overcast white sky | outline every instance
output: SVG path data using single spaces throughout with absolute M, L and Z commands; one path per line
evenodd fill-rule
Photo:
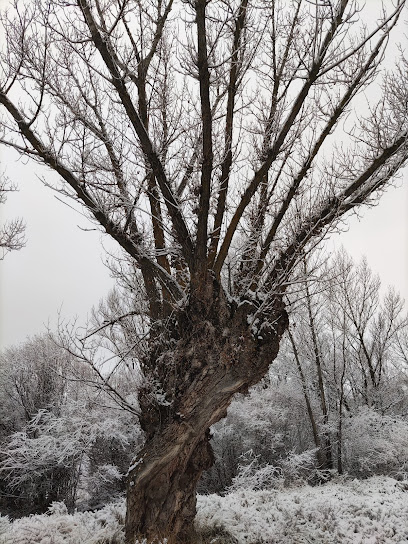
M 0 149 L 2 171 L 5 167 L 9 177 L 19 185 L 19 192 L 10 194 L 6 204 L 0 207 L 1 220 L 17 215 L 23 217 L 27 225 L 27 246 L 20 251 L 9 253 L 0 264 L 0 345 L 4 347 L 24 340 L 27 335 L 32 335 L 44 331 L 44 325 L 54 325 L 59 311 L 62 317 L 71 319 L 77 316 L 84 318 L 93 305 L 106 296 L 113 285 L 103 261 L 105 254 L 101 242 L 101 234 L 94 231 L 85 233 L 81 228 L 93 228 L 88 220 L 56 199 L 57 194 L 43 185 L 36 175 L 42 169 L 37 165 L 27 164 L 25 160 L 16 160 L 16 155 L 10 150 Z M 112 246 L 112 242 L 105 237 L 103 242 Z
M 347 232 L 331 238 L 329 247 L 339 248 L 342 244 L 355 260 L 359 260 L 365 255 L 372 270 L 380 276 L 384 290 L 389 286 L 394 286 L 408 303 L 408 172 L 406 168 L 396 189 L 391 187 L 382 197 L 378 206 L 369 209 L 365 208 L 360 209 L 361 218 L 351 217 L 348 222 L 349 228 Z
M 101 235 L 96 232 L 84 232 L 78 227 L 89 228 L 91 224 L 79 214 L 57 200 L 54 192 L 43 186 L 37 175 L 45 171 L 23 159 L 17 160 L 17 155 L 9 149 L 0 148 L 0 173 L 5 171 L 13 181 L 19 184 L 20 192 L 10 195 L 6 204 L 0 207 L 0 221 L 13 216 L 22 216 L 27 224 L 27 246 L 20 251 L 9 254 L 0 263 L 0 349 L 24 341 L 27 336 L 43 332 L 46 325 L 55 326 L 59 310 L 64 319 L 73 319 L 76 315 L 83 321 L 92 306 L 107 295 L 113 284 L 103 260 L 105 254 L 101 242 Z M 376 208 L 362 210 L 362 220 L 353 217 L 350 221 L 350 227 L 347 233 L 332 238 L 329 248 L 338 247 L 343 244 L 348 252 L 357 260 L 366 254 L 370 267 L 380 275 L 383 285 L 394 285 L 408 301 L 408 171 L 406 170 L 395 188 L 390 188 Z M 104 236 L 104 245 L 112 249 L 114 245 Z M 368 4 L 378 4 L 378 0 L 368 0 Z M 0 8 L 6 1 L 0 0 Z

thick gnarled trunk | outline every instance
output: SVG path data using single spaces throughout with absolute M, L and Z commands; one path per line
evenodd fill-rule
M 216 281 L 212 281 L 207 287 L 205 296 L 191 302 L 188 308 L 179 315 L 166 348 L 151 352 L 156 363 L 153 377 L 166 393 L 166 403 L 153 403 L 151 391 L 142 392 L 140 399 L 143 415 L 141 422 L 147 437 L 146 443 L 129 472 L 127 497 L 126 544 L 133 544 L 137 538 L 146 538 L 151 542 L 157 537 L 166 537 L 171 542 L 189 541 L 192 535 L 196 501 L 196 488 L 202 472 L 211 466 L 213 459 L 209 438 L 209 427 L 226 415 L 227 409 L 235 393 L 245 391 L 263 377 L 278 352 L 280 339 L 287 326 L 287 315 L 280 300 L 276 299 L 274 307 L 269 309 L 268 319 L 262 314 L 254 301 L 245 301 L 238 305 L 234 302 L 228 302 L 222 289 Z M 256 311 L 257 328 L 250 324 Z M 151 365 L 147 360 L 146 372 Z
M 210 467 L 213 461 L 208 432 L 200 440 L 192 430 L 181 424 L 177 430 L 175 425 L 145 444 L 139 460 L 139 464 L 132 470 L 128 484 L 126 526 L 126 542 L 134 544 L 136 537 L 147 538 L 149 542 L 153 542 L 155 538 L 166 537 L 169 542 L 188 542 L 194 531 L 194 519 L 196 512 L 196 488 L 202 472 Z

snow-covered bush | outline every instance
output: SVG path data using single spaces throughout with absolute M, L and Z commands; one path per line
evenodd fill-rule
M 123 530 L 125 510 L 123 501 L 119 503 L 113 503 L 96 512 L 86 512 L 69 515 L 64 505 L 60 503 L 54 503 L 46 514 L 32 516 L 19 519 L 11 523 L 5 518 L 0 517 L 0 544 L 124 544 L 124 534 Z
M 212 428 L 212 442 L 216 461 L 213 467 L 203 476 L 199 493 L 224 493 L 240 472 L 242 477 L 245 465 L 252 464 L 248 469 L 248 474 L 259 468 L 269 466 L 264 470 L 271 473 L 261 477 L 267 479 L 275 479 L 277 469 L 281 471 L 283 462 L 295 450 L 299 452 L 306 451 L 313 447 L 307 427 L 304 422 L 304 413 L 303 400 L 290 384 L 267 383 L 252 388 L 248 396 L 239 395 L 230 405 L 227 418 L 221 421 Z M 257 458 L 255 465 L 252 461 Z M 289 478 L 289 465 L 287 475 Z
M 387 477 L 373 477 L 364 481 L 342 481 L 313 487 L 306 486 L 280 490 L 238 490 L 223 497 L 216 495 L 199 496 L 198 503 L 197 525 L 201 528 L 210 528 L 217 529 L 234 537 L 239 544 L 301 544 L 306 543 L 323 544 L 401 544 L 408 540 L 408 526 L 406 521 L 408 512 L 408 494 L 403 484 Z
M 267 464 L 260 463 L 259 456 L 255 456 L 251 450 L 241 458 L 243 462 L 239 465 L 237 475 L 233 478 L 231 486 L 229 486 L 228 491 L 233 492 L 243 489 L 250 490 L 272 489 L 281 486 L 283 482 L 283 476 L 280 468 Z
M 353 416 L 345 420 L 344 441 L 344 459 L 346 470 L 350 473 L 365 477 L 374 474 L 386 474 L 406 478 L 408 474 L 408 421 L 398 416 L 381 415 L 372 408 L 363 407 Z
M 26 498 L 30 497 L 40 509 L 44 507 L 52 501 L 66 500 L 70 507 L 74 505 L 80 466 L 85 444 L 83 438 L 83 423 L 66 416 L 58 417 L 52 413 L 41 409 L 28 423 L 23 430 L 12 434 L 0 450 L 0 473 L 7 483 L 7 488 L 15 494 L 23 493 Z
M 66 451 L 63 455 L 60 450 L 56 456 L 65 458 L 63 462 L 52 463 L 57 437 L 42 435 L 41 428 L 58 419 L 67 396 L 67 386 L 66 373 L 70 357 L 65 351 L 55 345 L 47 334 L 27 340 L 25 344 L 7 350 L 0 354 L 0 416 L 5 425 L 0 426 L 0 506 L 7 506 L 9 512 L 18 509 L 21 513 L 36 510 L 43 510 L 50 501 L 63 498 L 70 502 L 75 486 L 75 458 Z
M 7 484 L 8 489 L 15 494 L 22 494 L 44 508 L 52 502 L 64 500 L 71 509 L 77 502 L 78 492 L 84 506 L 102 505 L 123 489 L 123 477 L 130 462 L 130 453 L 138 440 L 141 440 L 141 433 L 129 414 L 95 407 L 92 411 L 88 411 L 81 402 L 71 402 L 64 407 L 65 413 L 58 416 L 46 411 L 40 411 L 28 424 L 23 431 L 15 432 L 0 450 L 0 471 Z
M 231 485 L 228 489 L 229 492 L 235 492 L 243 489 L 255 491 L 269 489 L 281 489 L 286 485 L 308 481 L 316 478 L 315 457 L 316 450 L 314 449 L 299 453 L 291 452 L 288 456 L 281 460 L 278 466 L 262 463 L 260 456 L 255 456 L 251 450 L 246 455 L 242 456 L 237 475 L 234 477 Z
M 37 337 L 18 347 L 10 349 L 0 355 L 0 416 L 5 416 L 5 424 L 0 426 L 0 509 L 14 517 L 30 513 L 43 513 L 53 501 L 64 501 L 70 509 L 75 506 L 83 508 L 100 507 L 124 490 L 124 478 L 132 458 L 142 441 L 142 433 L 135 416 L 128 411 L 119 410 L 103 389 L 96 389 L 88 368 L 85 364 L 68 355 L 66 351 L 57 347 L 47 336 Z

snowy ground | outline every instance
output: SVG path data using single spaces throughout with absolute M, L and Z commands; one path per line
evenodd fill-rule
M 408 543 L 408 482 L 400 482 L 384 477 L 374 477 L 364 481 L 349 481 L 328 484 L 317 487 L 299 487 L 281 491 L 239 491 L 224 497 L 214 495 L 198 497 L 197 527 L 208 533 L 208 529 L 219 529 L 220 533 L 229 534 L 240 544 L 310 544 L 367 544 Z M 57 503 L 48 515 L 32 516 L 11 522 L 6 517 L 0 517 L 0 544 L 121 544 L 123 540 L 122 526 L 124 513 L 124 504 L 112 504 L 95 513 L 90 512 L 68 515 L 63 505 Z M 221 544 L 224 540 L 216 538 L 213 542 Z
M 400 482 L 384 477 L 374 477 L 364 481 L 352 481 L 341 483 L 332 483 L 317 487 L 301 487 L 283 491 L 248 491 L 236 492 L 223 498 L 213 495 L 199 498 L 198 524 L 223 528 L 236 538 L 239 544 L 296 544 L 300 543 L 333 544 L 365 544 L 408 543 L 408 482 Z
M 16 520 L 10 524 L 6 517 L 0 517 L 0 544 L 120 544 L 124 542 L 123 533 L 124 505 L 123 501 L 119 504 L 111 504 L 96 512 L 77 513 L 69 515 L 63 503 L 54 503 L 49 514 L 39 515 L 34 515 Z

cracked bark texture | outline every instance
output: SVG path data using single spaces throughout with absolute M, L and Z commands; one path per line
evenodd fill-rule
M 286 312 L 280 300 L 276 297 L 273 313 L 269 312 L 268 316 L 256 315 L 263 322 L 261 326 L 262 334 L 255 338 L 247 321 L 258 310 L 254 303 L 245 301 L 239 305 L 228 301 L 222 288 L 216 280 L 207 281 L 205 300 L 190 300 L 189 306 L 172 321 L 168 344 L 172 346 L 160 352 L 160 348 L 152 349 L 151 358 L 156 361 L 160 357 L 160 365 L 151 366 L 157 380 L 172 397 L 161 404 L 155 403 L 148 391 L 141 395 L 142 413 L 142 425 L 147 437 L 146 444 L 136 459 L 128 476 L 126 535 L 126 544 L 132 544 L 139 535 L 153 539 L 159 536 L 170 537 L 172 542 L 188 541 L 194 531 L 193 521 L 196 513 L 196 489 L 201 473 L 213 464 L 209 427 L 224 417 L 234 394 L 245 391 L 264 376 L 278 352 L 280 339 L 288 324 Z M 154 361 L 145 361 L 146 369 Z

